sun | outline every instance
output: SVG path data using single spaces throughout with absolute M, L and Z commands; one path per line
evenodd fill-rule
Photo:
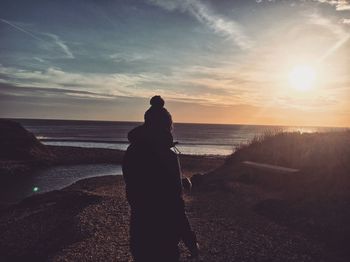
M 310 90 L 313 86 L 316 79 L 316 73 L 315 69 L 311 66 L 307 65 L 299 65 L 297 66 L 296 66 L 290 71 L 289 76 L 289 84 L 294 88 L 301 91 L 305 91 Z

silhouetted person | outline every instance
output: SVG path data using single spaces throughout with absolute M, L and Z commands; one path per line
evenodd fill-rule
M 191 228 L 185 213 L 182 195 L 181 173 L 177 156 L 170 148 L 174 146 L 172 132 L 172 118 L 170 114 L 164 107 L 164 100 L 159 96 L 155 96 L 150 100 L 151 106 L 146 112 L 144 124 L 135 128 L 129 132 L 128 137 L 130 143 L 123 161 L 123 173 L 126 184 L 126 195 L 131 208 L 130 231 L 130 249 L 135 261 L 171 262 L 179 260 L 178 243 L 182 239 L 194 257 L 198 254 L 196 237 Z

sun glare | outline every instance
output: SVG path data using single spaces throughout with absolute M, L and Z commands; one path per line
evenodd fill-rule
M 306 91 L 312 88 L 315 81 L 316 75 L 315 69 L 313 67 L 306 65 L 298 65 L 300 66 L 295 66 L 289 74 L 289 82 L 292 87 L 298 90 L 302 91 Z

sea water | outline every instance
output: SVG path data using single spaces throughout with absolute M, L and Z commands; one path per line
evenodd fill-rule
M 37 136 L 44 144 L 53 145 L 103 148 L 126 150 L 128 144 L 127 135 L 130 130 L 141 124 L 137 122 L 97 121 L 49 120 L 17 119 L 24 127 Z M 203 124 L 175 123 L 173 132 L 175 141 L 179 142 L 178 148 L 183 154 L 206 155 L 229 155 L 240 145 L 251 141 L 254 137 L 262 135 L 266 133 L 286 131 L 289 132 L 321 132 L 334 130 L 334 128 L 316 127 L 299 127 L 248 125 L 235 125 Z

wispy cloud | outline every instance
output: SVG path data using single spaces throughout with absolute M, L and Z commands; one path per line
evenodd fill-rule
M 196 76 L 195 72 L 203 72 L 203 68 L 180 68 L 173 72 L 172 76 L 156 73 L 132 74 L 120 73 L 110 74 L 74 73 L 66 72 L 60 69 L 51 67 L 42 71 L 33 71 L 8 67 L 0 66 L 0 82 L 17 86 L 36 88 L 47 88 L 76 90 L 81 97 L 81 92 L 89 92 L 83 94 L 92 97 L 96 94 L 96 98 L 100 99 L 103 97 L 115 96 L 145 98 L 151 97 L 155 92 L 173 101 L 191 101 L 195 103 L 210 105 L 226 105 L 241 104 L 253 102 L 252 97 L 249 91 L 239 90 L 242 92 L 237 96 L 237 89 L 232 89 L 234 79 L 228 79 L 232 72 L 222 75 L 224 79 L 216 81 L 211 80 L 203 76 Z M 208 73 L 215 73 L 216 71 L 208 71 Z M 78 94 L 71 93 L 74 97 Z
M 35 34 L 29 30 L 26 29 L 21 26 L 17 23 L 3 19 L 0 18 L 0 21 L 31 37 L 31 38 L 47 45 L 51 45 L 51 42 L 50 42 L 45 39 L 41 38 L 37 36 L 38 34 L 43 35 L 50 37 L 51 40 L 53 40 L 54 44 L 59 47 L 66 56 L 68 58 L 75 58 L 73 54 L 65 42 L 60 39 L 60 37 L 54 34 L 50 33 L 41 33 Z
M 293 108 L 311 111 L 317 111 L 319 112 L 326 111 L 335 106 L 340 101 L 333 97 L 325 96 L 317 95 L 319 96 L 309 97 L 298 97 L 286 96 L 276 97 L 275 102 L 282 108 Z
M 41 63 L 44 63 L 45 61 L 45 60 L 39 57 L 33 57 L 33 59 Z
M 321 26 L 325 28 L 334 34 L 337 38 L 335 43 L 319 58 L 319 62 L 323 60 L 324 60 L 331 55 L 338 49 L 350 40 L 350 33 L 343 28 L 339 23 L 332 22 L 331 20 L 321 16 L 317 14 L 312 14 L 314 15 L 309 16 L 309 22 L 313 24 Z
M 344 44 L 350 40 L 350 34 L 348 34 L 341 39 L 337 42 L 325 52 L 325 54 L 321 57 L 319 61 L 325 60 L 328 57 L 332 54 L 338 49 L 344 45 Z
M 0 21 L 24 33 L 34 39 L 40 41 L 44 41 L 44 40 L 39 38 L 36 36 L 31 32 L 27 30 L 13 22 L 7 21 L 9 20 L 1 19 L 0 20 Z
M 116 53 L 112 54 L 109 56 L 113 61 L 118 62 L 134 62 L 144 60 L 150 57 L 149 55 L 141 53 L 135 53 L 119 52 L 121 53 Z
M 0 90 L 2 94 L 14 96 L 39 96 L 37 95 L 44 96 L 49 96 L 47 95 L 53 96 L 57 95 L 58 96 L 63 94 L 69 96 L 79 97 L 84 98 L 86 97 L 98 99 L 114 99 L 120 96 L 107 95 L 94 92 L 74 90 L 73 89 L 55 88 L 36 87 L 20 86 L 13 85 L 5 83 L 0 81 Z
M 309 22 L 310 23 L 316 25 L 318 25 L 328 30 L 338 37 L 338 39 L 342 39 L 349 34 L 338 22 L 335 22 L 316 13 L 312 13 L 314 14 L 308 16 Z
M 50 33 L 46 33 L 43 35 L 46 35 L 50 37 L 55 43 L 58 47 L 60 47 L 63 52 L 65 53 L 67 58 L 75 58 L 73 54 L 65 42 L 60 39 L 60 37 L 54 34 Z
M 334 6 L 337 11 L 350 11 L 350 0 L 315 0 L 319 2 L 328 4 Z M 348 17 L 346 18 L 341 19 L 341 22 L 344 24 L 350 24 L 350 20 Z
M 216 33 L 231 40 L 238 46 L 242 49 L 246 49 L 251 48 L 253 44 L 251 39 L 245 34 L 241 25 L 235 21 L 227 18 L 223 16 L 217 14 L 206 5 L 199 0 L 149 0 L 149 2 L 160 7 L 165 9 L 169 11 L 178 10 L 182 12 L 186 12 L 190 14 L 194 17 L 200 22 L 210 28 Z

